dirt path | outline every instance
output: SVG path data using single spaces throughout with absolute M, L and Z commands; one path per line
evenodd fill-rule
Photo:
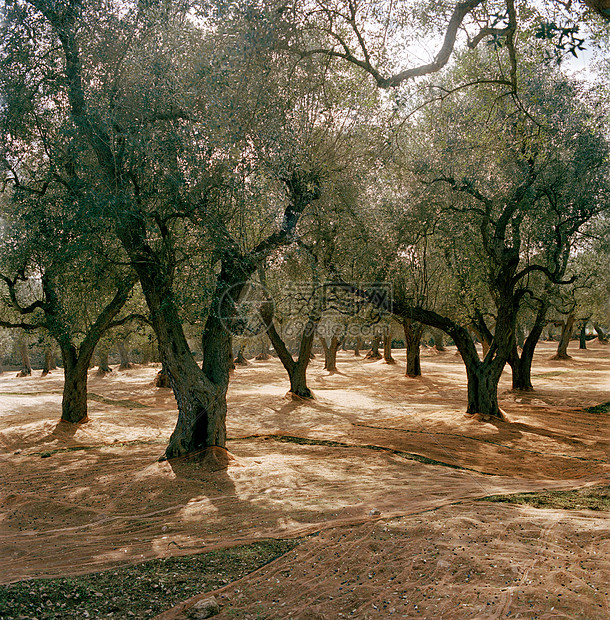
M 581 408 L 610 400 L 610 347 L 594 345 L 568 362 L 550 361 L 551 347 L 541 346 L 534 366 L 535 393 L 511 394 L 509 374 L 501 380 L 501 401 L 508 423 L 484 424 L 464 415 L 465 379 L 462 363 L 453 351 L 423 357 L 423 379 L 404 378 L 404 352 L 396 352 L 397 366 L 361 360 L 340 352 L 338 373 L 330 376 L 315 359 L 309 377 L 317 399 L 309 404 L 283 399 L 288 384 L 277 359 L 236 370 L 229 394 L 228 447 L 234 458 L 226 469 L 214 468 L 214 462 L 158 462 L 176 419 L 172 392 L 152 387 L 155 368 L 141 368 L 90 380 L 90 421 L 76 429 L 57 424 L 62 378 L 56 374 L 43 379 L 0 376 L 0 581 L 5 583 L 31 577 L 77 574 L 169 555 L 183 555 L 268 537 L 285 538 L 320 532 L 288 555 L 221 592 L 224 617 L 302 618 L 377 617 L 471 618 L 494 617 L 603 618 L 610 616 L 604 584 L 608 582 L 608 513 L 547 511 L 471 501 L 495 493 L 584 486 L 610 481 L 609 415 L 587 413 Z M 182 617 L 177 609 L 169 617 Z

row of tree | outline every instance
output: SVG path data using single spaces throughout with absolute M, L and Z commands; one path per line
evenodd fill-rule
M 5 307 L 0 326 L 45 331 L 60 347 L 65 377 L 62 419 L 76 423 L 86 418 L 86 376 L 94 351 L 107 332 L 134 322 L 151 325 L 179 409 L 178 420 L 166 452 L 168 458 L 226 443 L 226 397 L 232 361 L 232 336 L 245 328 L 239 305 L 256 282 L 276 300 L 258 304 L 256 314 L 289 374 L 293 393 L 309 398 L 305 373 L 316 331 L 332 312 L 349 317 L 351 323 L 374 323 L 391 314 L 403 324 L 408 341 L 418 342 L 423 324 L 444 332 L 456 343 L 468 372 L 468 412 L 498 417 L 497 384 L 505 365 L 511 363 L 517 388 L 530 388 L 531 355 L 550 308 L 591 278 L 598 300 L 578 301 L 602 322 L 607 319 L 607 276 L 594 259 L 607 255 L 610 164 L 606 120 L 607 82 L 588 85 L 571 80 L 544 57 L 581 49 L 576 29 L 509 1 L 466 0 L 447 10 L 432 4 L 401 5 L 337 0 L 332 2 L 114 2 L 110 0 L 12 0 L 4 3 L 0 68 L 3 185 L 1 278 Z M 296 361 L 280 335 L 283 307 L 305 283 L 312 291 L 301 306 L 300 346 Z M 432 42 L 440 32 L 443 43 L 432 61 L 401 70 L 396 59 L 408 61 L 413 53 L 404 42 L 417 35 Z M 200 326 L 203 361 L 197 364 L 186 339 L 191 326 Z M 532 328 L 519 355 L 516 334 L 518 325 Z M 486 346 L 481 359 L 473 342 L 472 330 Z

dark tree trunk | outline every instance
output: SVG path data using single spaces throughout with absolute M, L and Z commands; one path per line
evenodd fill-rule
M 179 416 L 166 451 L 166 458 L 172 458 L 199 451 L 212 446 L 224 447 L 226 443 L 226 394 L 229 382 L 230 364 L 232 356 L 231 335 L 224 327 L 220 319 L 214 314 L 210 314 L 207 319 L 202 341 L 203 360 L 201 370 L 195 362 L 184 339 L 184 345 L 188 351 L 188 356 L 183 353 L 179 356 L 173 355 L 164 345 L 165 361 L 173 390 L 178 404 Z M 182 330 L 180 323 L 174 323 L 173 330 Z
M 549 305 L 546 301 L 542 301 L 538 308 L 534 323 L 530 332 L 523 343 L 522 351 L 520 357 L 516 345 L 513 348 L 509 361 L 512 372 L 512 388 L 515 390 L 532 391 L 533 387 L 531 379 L 531 369 L 536 346 L 546 326 L 546 315 Z
M 580 323 L 579 330 L 579 349 L 581 350 L 585 350 L 587 349 L 586 340 L 586 329 L 587 321 L 583 321 Z
M 480 414 L 485 417 L 502 418 L 498 403 L 497 393 L 499 381 L 502 371 L 498 364 L 481 362 L 477 366 L 466 364 L 466 368 L 468 380 L 468 400 L 467 413 L 474 414 Z
M 371 344 L 371 348 L 367 354 L 365 355 L 365 359 L 369 359 L 378 360 L 382 357 L 379 351 L 379 346 L 380 340 L 379 336 L 373 336 Z
M 17 376 L 20 377 L 31 376 L 32 370 L 29 354 L 27 342 L 24 338 L 20 338 L 19 343 L 19 350 L 21 361 L 21 369 Z
M 45 14 L 62 45 L 65 60 L 64 75 L 71 118 L 83 144 L 88 144 L 93 154 L 91 161 L 101 183 L 113 193 L 104 197 L 114 204 L 114 229 L 138 276 L 151 316 L 151 323 L 156 334 L 163 363 L 168 372 L 179 410 L 178 420 L 166 452 L 167 459 L 214 446 L 225 447 L 226 392 L 229 374 L 230 336 L 214 314 L 220 298 L 216 295 L 212 302 L 212 313 L 208 316 L 203 337 L 203 369 L 199 368 L 192 356 L 183 331 L 178 306 L 172 287 L 176 258 L 172 252 L 172 234 L 166 218 L 149 218 L 135 174 L 113 147 L 107 125 L 100 123 L 96 113 L 90 114 L 87 97 L 82 81 L 82 67 L 76 32 L 76 11 L 66 11 L 53 4 L 45 4 Z M 246 281 L 271 252 L 291 240 L 300 216 L 306 207 L 320 196 L 320 184 L 316 172 L 297 170 L 286 174 L 283 179 L 289 196 L 280 227 L 244 256 L 238 242 L 227 233 L 217 247 L 222 246 L 221 271 L 217 279 L 216 293 L 224 293 L 233 283 Z M 158 252 L 149 244 L 149 223 L 157 226 L 153 236 L 163 240 Z M 174 202 L 171 198 L 164 204 L 168 207 Z M 226 318 L 234 315 L 219 314 Z
M 324 369 L 330 372 L 337 372 L 336 360 L 336 356 L 341 342 L 336 336 L 332 336 L 331 340 L 330 345 L 327 344 L 325 338 L 320 338 L 321 343 L 324 351 L 325 361 Z
M 575 316 L 574 311 L 567 316 L 567 318 L 561 323 L 562 329 L 556 355 L 552 359 L 564 360 L 568 360 L 572 358 L 567 354 L 567 349 L 574 330 Z
M 52 319 L 47 324 L 50 332 L 59 345 L 61 351 L 65 377 L 62 404 L 62 420 L 71 423 L 78 423 L 87 419 L 87 372 L 95 350 L 105 332 L 113 326 L 113 321 L 124 306 L 135 283 L 135 279 L 131 276 L 117 284 L 117 290 L 112 300 L 105 306 L 89 329 L 78 348 L 72 343 L 69 327 L 57 321 L 59 304 L 52 282 L 43 276 L 42 283 L 47 306 L 45 312 L 49 314 Z
M 514 332 L 516 317 L 516 309 L 512 299 L 507 296 L 498 307 L 495 331 L 488 355 L 482 362 L 471 335 L 467 329 L 447 318 L 430 311 L 409 307 L 401 310 L 399 303 L 395 303 L 395 310 L 400 317 L 419 321 L 437 328 L 443 329 L 454 341 L 466 367 L 468 383 L 468 396 L 467 413 L 480 414 L 485 418 L 504 418 L 498 406 L 497 391 L 502 371 L 515 345 Z
M 41 375 L 43 377 L 47 376 L 51 371 L 56 368 L 55 362 L 54 361 L 54 357 L 52 352 L 51 347 L 45 347 L 44 356 L 44 360 Z
M 199 451 L 211 446 L 225 447 L 226 388 L 231 358 L 230 335 L 219 325 L 212 314 L 208 317 L 202 341 L 203 363 L 201 369 L 194 359 L 186 339 L 172 287 L 172 270 L 148 245 L 144 219 L 132 216 L 127 218 L 116 228 L 121 241 L 131 260 L 138 275 L 150 314 L 151 321 L 157 340 L 163 368 L 167 374 L 178 406 L 178 419 L 166 450 L 166 458 L 172 458 Z M 207 376 L 214 363 L 218 363 L 218 372 L 225 377 L 218 384 Z M 219 302 L 216 296 L 211 307 Z
M 61 420 L 71 423 L 79 423 L 87 421 L 87 373 L 90 359 L 87 355 L 79 357 L 76 347 L 72 345 L 62 348 L 62 357 L 64 369 L 64 383 L 62 403 L 62 411 Z
M 594 322 L 593 325 L 595 331 L 597 335 L 598 341 L 602 344 L 608 344 L 608 338 L 606 333 L 602 327 L 596 322 Z
M 102 377 L 112 372 L 112 368 L 109 366 L 108 357 L 108 349 L 103 349 L 98 355 L 98 361 L 99 359 L 97 375 Z
M 239 348 L 238 353 L 234 360 L 234 365 L 244 366 L 248 366 L 250 364 L 244 354 L 245 350 L 245 344 L 241 344 Z
M 133 367 L 130 359 L 128 350 L 124 340 L 118 343 L 118 349 L 120 360 L 120 364 L 118 370 L 120 371 L 127 370 Z
M 310 357 L 317 326 L 321 316 L 317 311 L 311 314 L 302 332 L 297 360 L 295 360 L 275 327 L 272 314 L 271 308 L 268 306 L 261 309 L 261 315 L 267 327 L 267 334 L 281 362 L 288 374 L 290 382 L 290 389 L 289 393 L 298 398 L 313 399 L 313 394 L 307 385 L 306 371 L 310 361 Z
M 444 343 L 444 334 L 441 330 L 437 329 L 433 329 L 433 334 L 434 346 L 438 352 L 442 352 L 446 351 Z
M 383 355 L 384 363 L 389 364 L 395 364 L 396 362 L 392 356 L 392 337 L 391 333 L 387 333 L 389 334 L 384 334 L 383 339 L 383 348 L 384 352 Z
M 420 347 L 420 343 L 423 330 L 423 325 L 415 322 L 408 318 L 402 320 L 405 338 L 406 352 L 406 376 L 413 377 L 417 377 L 421 376 Z
M 360 351 L 362 347 L 362 340 L 360 336 L 357 336 L 354 351 L 354 356 L 360 357 L 359 356 L 361 355 Z

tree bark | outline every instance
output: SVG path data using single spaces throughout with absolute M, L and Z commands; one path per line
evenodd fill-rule
M 239 348 L 238 353 L 236 357 L 233 361 L 235 365 L 245 366 L 249 366 L 249 361 L 247 359 L 244 354 L 245 350 L 245 344 L 241 344 Z
M 587 321 L 581 321 L 580 325 L 579 326 L 579 349 L 581 350 L 585 350 L 587 349 L 586 340 L 586 329 Z
M 27 343 L 24 337 L 20 337 L 19 342 L 19 350 L 21 361 L 21 369 L 17 376 L 20 377 L 31 376 L 32 370 Z
M 383 339 L 383 348 L 384 352 L 383 355 L 384 363 L 389 364 L 395 364 L 396 362 L 392 356 L 392 333 L 387 333 L 389 334 L 384 334 Z
M 512 372 L 512 390 L 518 390 L 529 391 L 533 390 L 531 378 L 531 370 L 535 349 L 545 328 L 547 323 L 546 316 L 549 306 L 548 302 L 545 300 L 540 302 L 532 328 L 523 343 L 522 351 L 520 357 L 515 343 L 508 363 L 510 364 Z
M 596 322 L 594 322 L 593 325 L 595 331 L 597 335 L 598 341 L 602 344 L 608 344 L 608 338 L 606 333 L 602 327 Z
M 354 356 L 360 357 L 361 353 L 360 353 L 362 346 L 362 340 L 360 336 L 357 336 L 354 351 Z
M 564 321 L 561 322 L 562 329 L 556 355 L 552 359 L 567 360 L 571 359 L 567 352 L 567 349 L 574 330 L 575 317 L 575 313 L 571 312 Z
M 382 357 L 379 351 L 379 346 L 380 340 L 379 336 L 373 336 L 371 344 L 371 348 L 365 356 L 365 359 L 369 359 L 378 360 Z
M 47 327 L 51 336 L 57 341 L 61 351 L 65 377 L 62 402 L 62 420 L 71 423 L 78 423 L 87 419 L 87 372 L 95 350 L 104 334 L 112 327 L 118 325 L 114 320 L 124 306 L 135 283 L 134 275 L 129 275 L 126 279 L 117 283 L 117 290 L 111 301 L 104 307 L 86 333 L 78 348 L 74 343 L 70 331 L 70 326 L 63 323 L 60 318 L 60 305 L 51 280 L 43 276 L 42 283 L 46 304 L 45 311 Z
M 307 385 L 306 371 L 310 361 L 310 357 L 317 326 L 322 314 L 315 310 L 308 318 L 301 335 L 298 356 L 295 360 L 277 330 L 271 312 L 271 308 L 268 306 L 261 309 L 261 315 L 267 328 L 267 334 L 281 362 L 288 374 L 290 383 L 289 393 L 298 398 L 311 399 L 315 397 Z
M 61 348 L 64 371 L 64 384 L 62 402 L 62 411 L 61 420 L 71 423 L 79 423 L 86 422 L 88 418 L 87 411 L 87 374 L 90 358 L 86 356 L 79 356 L 75 345 L 68 345 Z
M 103 377 L 112 372 L 112 368 L 109 366 L 108 357 L 108 350 L 105 348 L 99 352 L 98 357 L 98 368 L 97 375 Z
M 406 375 L 413 378 L 421 376 L 420 347 L 420 343 L 423 330 L 423 324 L 415 322 L 407 318 L 403 318 L 402 321 L 405 338 L 406 352 Z
M 43 377 L 47 376 L 51 371 L 51 370 L 56 368 L 54 361 L 54 357 L 52 353 L 51 347 L 46 346 L 44 352 L 44 361 L 42 370 L 41 375 Z
M 467 413 L 475 414 L 497 418 L 502 418 L 499 408 L 497 395 L 498 385 L 502 370 L 498 364 L 483 363 L 476 365 L 466 364 L 466 368 L 468 379 L 468 400 Z
M 433 329 L 433 334 L 434 346 L 438 352 L 442 352 L 446 351 L 444 343 L 444 335 L 442 331 L 438 329 Z
M 118 349 L 120 360 L 119 371 L 127 370 L 133 367 L 133 365 L 131 362 L 126 344 L 126 340 L 121 340 L 118 344 Z
M 336 359 L 337 352 L 341 343 L 341 342 L 337 336 L 332 336 L 330 344 L 331 345 L 327 344 L 326 339 L 321 336 L 320 341 L 324 350 L 325 362 L 324 369 L 330 372 L 337 372 Z

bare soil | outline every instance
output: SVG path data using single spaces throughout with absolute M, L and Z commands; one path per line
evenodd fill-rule
M 316 400 L 297 402 L 286 398 L 287 378 L 277 358 L 236 369 L 229 392 L 228 453 L 213 450 L 200 457 L 159 463 L 177 416 L 171 390 L 153 387 L 157 368 L 140 367 L 99 377 L 90 372 L 90 422 L 77 426 L 59 424 L 62 372 L 21 378 L 5 373 L 0 379 L 0 584 L 42 577 L 71 577 L 174 556 L 189 556 L 269 539 L 308 538 L 280 558 L 214 592 L 222 607 L 218 618 L 554 618 L 610 618 L 610 519 L 606 510 L 541 508 L 475 500 L 500 494 L 583 489 L 610 484 L 609 419 L 607 408 L 584 410 L 610 401 L 610 347 L 590 342 L 586 351 L 570 350 L 572 360 L 551 360 L 556 344 L 542 343 L 534 359 L 534 392 L 511 392 L 509 372 L 502 379 L 499 398 L 507 421 L 488 423 L 464 414 L 466 394 L 464 367 L 454 350 L 424 352 L 421 379 L 404 377 L 404 351 L 393 351 L 397 366 L 354 358 L 350 351 L 338 353 L 338 373 L 323 371 L 321 358 L 313 360 L 309 375 Z M 158 617 L 183 619 L 197 596 Z

